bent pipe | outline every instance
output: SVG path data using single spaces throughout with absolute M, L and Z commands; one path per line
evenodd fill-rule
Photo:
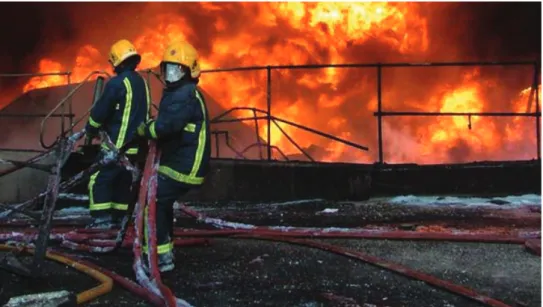
M 85 260 L 80 259 L 78 262 L 104 274 L 113 280 L 122 287 L 128 291 L 140 297 L 155 306 L 163 306 L 163 301 L 161 298 L 150 291 L 131 280 L 112 271 L 106 269 L 90 262 Z
M 234 111 L 241 110 L 251 111 L 261 113 L 266 115 L 266 120 L 268 117 L 272 120 L 280 122 L 306 131 L 344 144 L 357 149 L 368 152 L 369 148 L 341 138 L 332 135 L 321 131 L 280 118 L 273 116 L 266 111 L 257 108 L 241 107 L 234 107 L 222 113 L 214 118 L 210 120 L 210 123 L 215 123 L 222 122 L 221 119 Z M 230 121 L 238 121 L 240 120 L 234 119 Z M 253 118 L 245 118 L 249 120 Z
M 47 251 L 45 255 L 46 258 L 69 266 L 95 279 L 101 283 L 97 286 L 77 294 L 77 303 L 82 304 L 90 301 L 111 291 L 113 286 L 113 282 L 111 278 L 92 268 L 83 264 L 67 255 L 63 254 L 59 252 Z M 0 245 L 0 250 L 9 251 L 19 250 L 21 248 L 7 245 Z M 34 249 L 30 248 L 23 248 L 24 251 L 34 255 Z
M 20 163 L 19 165 L 15 165 L 11 168 L 0 171 L 0 177 L 10 174 L 25 167 L 27 165 L 35 164 L 36 163 L 46 158 L 55 152 L 53 150 L 49 150 L 44 152 L 43 152 L 25 161 Z

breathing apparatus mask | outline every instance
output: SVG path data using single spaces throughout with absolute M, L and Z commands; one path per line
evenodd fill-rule
M 166 83 L 166 85 L 170 86 L 175 84 L 184 78 L 186 74 L 186 69 L 181 65 L 176 63 L 164 62 L 163 62 L 160 67 L 162 77 Z

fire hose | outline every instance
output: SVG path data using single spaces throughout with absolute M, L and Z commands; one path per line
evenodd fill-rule
M 341 247 L 326 244 L 286 237 L 281 234 L 289 234 L 289 232 L 282 232 L 276 231 L 273 235 L 271 232 L 265 235 L 257 231 L 252 232 L 244 230 L 199 230 L 185 231 L 178 228 L 175 233 L 178 236 L 200 236 L 205 237 L 232 236 L 232 238 L 245 239 L 258 239 L 278 241 L 318 248 L 363 261 L 395 272 L 416 279 L 423 281 L 429 284 L 475 300 L 490 306 L 508 306 L 493 299 L 477 293 L 471 290 L 434 277 L 429 275 L 414 271 L 402 266 L 358 252 L 349 251 Z M 78 234 L 66 229 L 64 232 L 58 231 L 57 236 L 67 239 L 77 241 L 76 238 L 91 244 L 105 243 L 107 238 L 115 237 L 113 232 L 105 233 L 91 232 Z M 463 235 L 459 241 L 484 241 L 486 238 L 492 242 L 496 242 L 516 244 L 522 244 L 527 238 L 507 236 L 499 236 Z M 144 285 L 147 291 L 141 289 L 135 290 L 133 285 L 127 285 L 122 281 L 124 287 L 131 291 L 136 291 L 140 297 L 142 292 L 148 293 L 145 296 L 151 296 L 148 292 L 152 293 L 152 298 L 148 300 L 154 304 L 160 306 L 160 304 L 156 304 L 156 299 L 161 297 L 157 292 L 156 287 Z M 361 230 L 357 233 L 334 233 L 326 233 L 318 238 L 351 238 L 358 237 L 367 238 Z M 426 236 L 416 236 L 417 239 L 431 238 L 436 239 L 443 234 L 424 233 Z M 385 237 L 394 238 L 393 234 L 400 234 L 401 231 L 384 233 L 387 236 L 368 236 L 371 238 L 380 238 Z M 298 237 L 315 238 L 314 233 L 308 232 L 303 232 L 295 235 Z M 7 233 L 0 235 L 0 240 L 8 239 Z M 30 238 L 21 235 L 19 239 Z M 191 241 L 195 244 L 205 242 Z M 139 254 L 139 261 L 141 261 L 141 252 Z M 141 273 L 141 267 L 138 267 Z
M 168 287 L 163 284 L 161 278 L 157 263 L 156 228 L 156 218 L 155 220 L 156 208 L 157 172 L 159 161 L 159 154 L 157 151 L 155 142 L 151 142 L 147 159 L 145 166 L 140 188 L 140 192 L 135 211 L 136 216 L 134 225 L 135 231 L 135 238 L 133 247 L 134 257 L 133 269 L 139 282 L 145 287 L 161 297 L 164 301 L 164 305 L 169 307 L 182 306 L 191 306 L 186 302 L 176 298 Z M 141 244 L 144 234 L 144 218 L 145 214 L 147 218 L 146 226 L 147 255 L 148 259 L 147 264 L 152 280 L 145 272 L 142 260 L 142 251 Z M 147 203 L 147 208 L 144 207 Z
M 220 230 L 198 230 L 176 229 L 175 236 L 184 237 L 209 237 L 230 236 L 241 239 L 257 239 L 272 240 L 318 248 L 367 262 L 409 277 L 417 279 L 490 306 L 502 307 L 508 305 L 465 288 L 423 273 L 417 272 L 390 262 L 357 252 L 349 251 L 341 247 L 292 238 L 357 238 L 413 240 L 441 240 L 509 243 L 514 244 L 524 244 L 530 238 L 537 237 L 537 235 L 506 236 L 502 235 L 480 235 L 431 233 L 419 233 L 411 231 L 392 231 L 386 232 L 370 230 L 330 228 L 326 229 L 312 228 L 259 226 L 229 222 L 218 219 L 209 218 L 185 206 L 181 206 L 182 211 L 202 222 L 212 225 Z M 175 297 L 169 288 L 162 283 L 157 265 L 155 216 L 156 212 L 156 171 L 158 164 L 156 147 L 152 143 L 145 167 L 138 199 L 135 210 L 136 216 L 133 231 L 133 238 L 127 237 L 121 246 L 126 246 L 133 242 L 134 260 L 133 268 L 142 288 L 129 281 L 123 281 L 121 277 L 113 278 L 131 291 L 135 291 L 155 305 L 178 306 L 189 306 L 188 303 Z M 67 229 L 53 229 L 51 233 L 52 239 L 63 241 L 65 246 L 81 250 L 111 246 L 117 242 L 111 238 L 116 234 L 112 231 L 101 232 L 85 231 L 75 231 Z M 0 232 L 0 240 L 28 241 L 35 237 L 35 232 L 25 231 L 24 233 L 8 232 Z M 150 276 L 146 275 L 143 268 L 141 245 L 145 231 L 147 232 L 148 260 Z M 195 239 L 187 241 L 176 238 L 174 243 L 181 245 L 205 243 L 207 241 Z M 146 218 L 148 227 L 144 230 L 144 218 Z M 109 271 L 109 276 L 119 276 Z M 104 268 L 99 270 L 107 272 Z M 86 243 L 84 245 L 75 242 Z

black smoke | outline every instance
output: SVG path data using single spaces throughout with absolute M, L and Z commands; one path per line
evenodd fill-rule
M 109 39 L 116 31 L 127 35 L 126 28 L 134 28 L 139 23 L 143 23 L 154 13 L 166 10 L 183 14 L 198 31 L 197 43 L 205 54 L 210 47 L 214 21 L 213 15 L 221 14 L 228 15 L 234 14 L 243 15 L 237 3 L 225 3 L 215 4 L 221 8 L 221 12 L 209 12 L 198 8 L 198 3 L 166 3 L 149 5 L 144 3 L 26 3 L 4 2 L 0 4 L 0 40 L 2 44 L 0 51 L 0 72 L 21 72 L 36 69 L 38 60 L 43 56 L 55 54 L 60 51 L 66 51 L 72 41 L 82 42 L 86 41 L 94 45 L 109 45 L 110 41 L 100 41 L 101 37 Z M 458 57 L 473 59 L 492 59 L 539 58 L 541 53 L 541 2 L 512 3 L 430 3 L 422 4 L 423 16 L 427 17 L 429 21 L 432 45 L 437 45 L 440 41 L 454 41 L 461 46 L 462 53 Z M 229 26 L 229 30 L 242 31 L 251 31 L 247 28 L 250 23 L 244 18 L 235 18 L 238 22 Z M 254 10 L 258 11 L 258 4 L 254 3 Z M 92 40 L 84 40 L 87 35 Z

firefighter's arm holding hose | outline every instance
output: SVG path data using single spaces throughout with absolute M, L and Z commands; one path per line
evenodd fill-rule
M 196 97 L 196 86 L 185 86 L 182 90 L 174 91 L 165 90 L 162 101 L 161 101 L 158 114 L 156 120 L 150 120 L 140 125 L 137 131 L 139 136 L 151 139 L 157 139 L 175 133 L 182 131 L 186 125 L 192 118 L 200 106 Z
M 120 78 L 113 77 L 106 85 L 103 93 L 101 96 L 92 108 L 85 129 L 87 133 L 87 138 L 92 139 L 98 136 L 100 128 L 106 123 L 108 118 L 115 111 L 115 104 L 122 95 L 124 87 Z

